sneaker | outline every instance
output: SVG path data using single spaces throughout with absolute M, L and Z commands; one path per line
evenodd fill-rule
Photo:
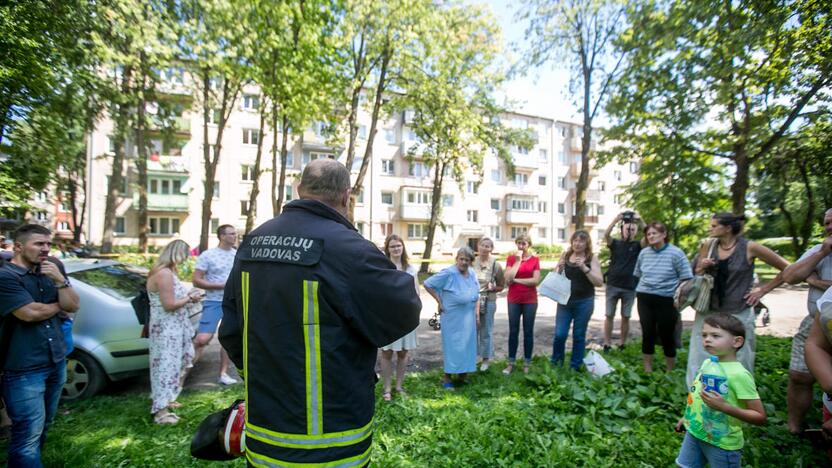
M 480 371 L 483 372 L 487 371 L 489 368 L 489 363 L 487 362 L 483 362 L 480 367 Z
M 223 385 L 232 385 L 237 383 L 237 380 L 236 380 L 225 373 L 222 373 L 217 382 Z

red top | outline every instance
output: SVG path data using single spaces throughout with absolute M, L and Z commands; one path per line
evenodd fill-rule
M 533 304 L 537 303 L 537 294 L 536 287 L 523 285 L 518 283 L 513 283 L 509 285 L 508 294 L 508 302 L 520 304 Z M 535 270 L 540 270 L 539 258 L 535 256 L 530 256 L 527 260 L 522 260 L 515 278 L 532 278 Z M 508 268 L 512 267 L 518 258 L 514 255 L 510 255 L 507 259 L 506 263 Z

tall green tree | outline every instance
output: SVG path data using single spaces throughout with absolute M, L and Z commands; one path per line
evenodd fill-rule
M 828 87 L 832 84 L 832 23 L 830 3 L 811 0 L 732 2 L 684 1 L 650 1 L 635 3 L 628 13 L 630 27 L 618 38 L 618 47 L 629 54 L 627 66 L 615 83 L 614 96 L 607 109 L 616 122 L 609 136 L 622 142 L 648 136 L 646 144 L 656 155 L 660 149 L 674 147 L 667 142 L 678 142 L 691 154 L 713 156 L 730 165 L 732 210 L 737 213 L 745 212 L 752 166 L 763 164 L 784 138 L 797 132 L 810 121 L 806 117 L 829 103 Z
M 571 137 L 581 139 L 581 168 L 575 191 L 575 209 L 576 229 L 583 229 L 586 212 L 586 193 L 589 186 L 591 166 L 597 165 L 592 151 L 594 122 L 609 97 L 610 85 L 619 73 L 626 55 L 626 50 L 615 48 L 613 42 L 626 27 L 625 2 L 621 0 L 566 0 L 558 2 L 547 0 L 525 0 L 525 6 L 521 16 L 531 21 L 526 32 L 531 44 L 528 62 L 535 67 L 551 63 L 562 64 L 569 69 L 571 76 L 569 92 L 578 98 L 577 104 L 582 114 L 582 125 L 580 134 Z
M 466 173 L 471 173 L 481 180 L 483 158 L 491 150 L 513 171 L 509 147 L 513 145 L 531 146 L 531 137 L 524 131 L 504 128 L 498 117 L 504 111 L 494 102 L 493 93 L 503 78 L 496 61 L 501 51 L 499 32 L 494 25 L 494 19 L 483 9 L 449 1 L 433 11 L 428 33 L 431 40 L 422 44 L 421 60 L 413 61 L 419 68 L 407 73 L 405 93 L 399 104 L 413 118 L 405 123 L 415 133 L 420 142 L 408 148 L 408 161 L 420 161 L 431 169 L 433 185 L 431 197 L 431 211 L 420 272 L 427 272 L 437 225 L 441 214 L 441 198 L 446 179 L 452 180 L 461 186 L 465 181 Z

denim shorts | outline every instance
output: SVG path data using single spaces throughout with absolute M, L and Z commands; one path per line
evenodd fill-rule
M 197 333 L 205 333 L 212 334 L 216 333 L 218 325 L 221 319 L 223 314 L 221 301 L 204 301 L 202 313 L 199 323 Z
M 731 468 L 741 468 L 742 449 L 734 450 L 727 450 L 700 440 L 686 432 L 679 454 L 676 460 L 677 466 L 684 468 L 699 468 L 704 467 L 707 463 L 710 467 Z

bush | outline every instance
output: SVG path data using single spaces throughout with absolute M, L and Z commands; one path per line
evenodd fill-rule
M 795 261 L 802 253 L 802 252 L 796 257 L 794 251 L 791 238 L 771 238 L 767 239 L 762 239 L 755 241 L 769 248 L 791 262 Z M 815 239 L 811 239 L 808 245 L 811 247 L 822 242 L 823 238 L 819 238 Z
M 154 264 L 158 256 L 157 254 L 126 253 L 117 256 L 114 260 L 121 262 L 146 268 L 149 270 Z M 179 266 L 178 272 L 179 278 L 183 281 L 191 282 L 196 259 L 196 257 L 190 256 L 184 263 Z

